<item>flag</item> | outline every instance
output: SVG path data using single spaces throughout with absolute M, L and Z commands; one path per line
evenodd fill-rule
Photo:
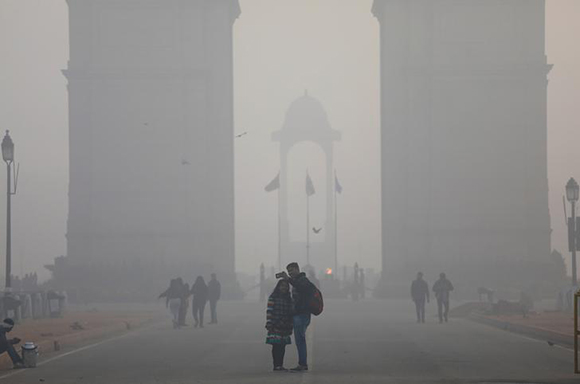
M 306 181 L 306 192 L 307 196 L 311 196 L 311 195 L 315 194 L 315 189 L 312 181 L 308 173 L 307 172 Z
M 335 174 L 335 191 L 339 194 L 341 194 L 343 189 L 341 185 L 338 180 L 337 176 Z
M 264 188 L 266 192 L 270 192 L 276 190 L 280 188 L 280 175 L 278 172 L 278 175 Z

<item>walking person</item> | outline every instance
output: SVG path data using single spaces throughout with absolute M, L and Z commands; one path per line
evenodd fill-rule
M 203 329 L 204 316 L 204 312 L 208 297 L 208 288 L 202 276 L 198 276 L 196 280 L 191 289 L 191 292 L 193 296 L 192 301 L 192 310 L 194 321 L 194 327 L 197 328 L 198 326 Z
M 423 273 L 418 271 L 417 278 L 412 282 L 411 289 L 411 293 L 412 299 L 415 304 L 416 308 L 417 319 L 417 323 L 425 323 L 425 300 L 428 304 L 430 300 L 429 288 L 427 282 L 423 278 Z
M 0 325 L 0 356 L 6 351 L 12 361 L 14 369 L 24 368 L 23 360 L 15 349 L 14 346 L 22 341 L 18 338 L 7 339 L 7 333 L 11 332 L 15 324 L 13 320 L 9 318 L 5 318 Z
M 176 329 L 180 327 L 179 315 L 181 307 L 181 301 L 183 282 L 181 278 L 171 279 L 169 288 L 167 290 L 160 294 L 158 298 L 166 297 L 166 307 L 168 307 L 172 316 L 173 328 Z
M 188 326 L 185 322 L 187 314 L 188 306 L 189 306 L 188 299 L 190 295 L 190 289 L 189 284 L 185 283 L 183 284 L 182 284 L 180 297 L 181 303 L 179 313 L 179 326 Z
M 212 273 L 210 281 L 208 284 L 208 296 L 210 307 L 211 316 L 211 320 L 209 324 L 218 324 L 217 317 L 217 303 L 221 296 L 221 285 L 217 279 L 215 273 Z
M 291 337 L 293 329 L 293 304 L 290 292 L 290 287 L 287 280 L 279 280 L 273 292 L 269 297 L 267 307 L 267 315 L 266 328 L 268 331 L 266 339 L 266 343 L 272 345 L 273 371 L 288 371 L 284 366 L 284 358 L 286 345 L 291 344 Z
M 437 300 L 439 320 L 440 323 L 448 321 L 449 303 L 449 296 L 450 292 L 454 290 L 452 283 L 447 279 L 445 273 L 441 273 L 439 280 L 436 281 L 432 289 L 434 292 Z
M 287 265 L 287 274 L 283 272 L 283 278 L 287 280 L 292 286 L 292 298 L 294 305 L 294 313 L 293 320 L 295 341 L 298 353 L 298 366 L 291 370 L 297 372 L 308 371 L 307 356 L 306 331 L 311 321 L 311 313 L 308 304 L 309 299 L 314 293 L 316 288 L 309 280 L 304 272 L 301 272 L 298 263 L 294 262 Z

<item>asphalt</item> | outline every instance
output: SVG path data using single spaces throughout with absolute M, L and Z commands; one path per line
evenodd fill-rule
M 450 323 L 440 324 L 435 319 L 435 305 L 429 304 L 427 324 L 416 324 L 412 302 L 394 300 L 380 301 L 369 300 L 360 302 L 327 301 L 324 314 L 314 318 L 308 334 L 310 372 L 306 373 L 276 373 L 271 371 L 271 358 L 269 346 L 265 345 L 265 317 L 264 304 L 252 302 L 220 302 L 219 325 L 208 325 L 203 329 L 188 328 L 173 330 L 169 319 L 142 329 L 79 349 L 65 351 L 65 355 L 44 357 L 37 368 L 10 372 L 0 372 L 0 383 L 91 383 L 123 384 L 132 383 L 209 383 L 259 384 L 264 383 L 318 383 L 322 384 L 397 383 L 578 383 L 580 378 L 573 375 L 573 354 L 571 350 L 462 319 L 450 319 Z M 295 345 L 287 348 L 286 367 L 292 367 L 297 363 Z

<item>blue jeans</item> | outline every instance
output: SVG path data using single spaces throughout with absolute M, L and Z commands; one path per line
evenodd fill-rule
M 306 332 L 307 328 L 310 323 L 311 319 L 311 314 L 300 314 L 294 316 L 293 319 L 295 341 L 298 353 L 299 365 L 303 366 L 307 366 L 307 355 Z

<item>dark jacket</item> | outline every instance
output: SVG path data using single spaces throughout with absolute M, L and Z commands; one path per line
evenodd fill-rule
M 166 306 L 167 306 L 170 300 L 173 299 L 178 298 L 182 298 L 182 287 L 184 286 L 178 285 L 171 285 L 167 290 L 160 294 L 158 298 L 166 297 Z
M 432 289 L 435 293 L 437 300 L 442 301 L 449 301 L 449 292 L 454 290 L 454 288 L 450 281 L 445 278 L 437 280 Z
M 268 329 L 269 333 L 276 334 L 282 336 L 289 336 L 292 334 L 293 326 L 293 303 L 289 294 L 285 295 L 276 295 L 272 294 L 268 300 L 266 329 Z
M 195 303 L 203 303 L 207 302 L 208 298 L 208 288 L 206 284 L 204 283 L 196 283 L 192 286 L 191 293 L 193 296 L 192 302 Z
M 9 345 L 13 345 L 18 343 L 20 339 L 8 339 L 7 335 L 7 331 L 4 327 L 0 326 L 0 350 L 5 351 L 6 351 Z
M 413 301 L 418 302 L 424 302 L 425 300 L 429 300 L 430 296 L 429 293 L 429 289 L 428 285 L 425 280 L 416 279 L 412 283 L 411 290 L 411 294 Z
M 208 299 L 211 301 L 216 301 L 220 299 L 221 295 L 221 284 L 216 280 L 211 280 L 208 284 Z
M 292 286 L 292 299 L 294 303 L 294 315 L 307 314 L 311 314 L 308 305 L 309 299 L 313 293 L 315 287 L 309 280 L 304 272 L 302 272 L 295 278 L 290 278 L 289 281 Z

